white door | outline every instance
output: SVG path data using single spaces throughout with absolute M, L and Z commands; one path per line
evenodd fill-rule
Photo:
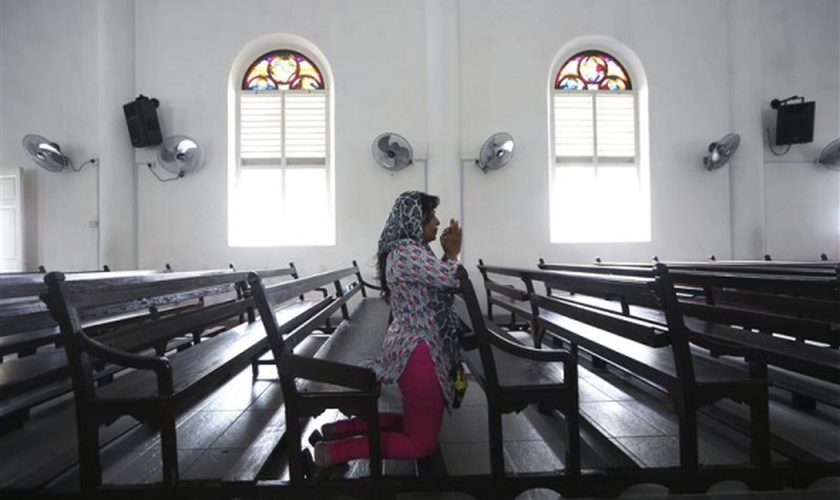
M 0 171 L 0 272 L 7 272 L 24 271 L 23 244 L 23 212 L 22 208 L 23 202 L 23 191 L 22 168 Z

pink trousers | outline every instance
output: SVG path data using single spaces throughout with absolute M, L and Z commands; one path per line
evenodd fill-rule
M 404 371 L 398 381 L 403 403 L 403 413 L 380 413 L 379 419 L 382 455 L 386 459 L 408 460 L 420 458 L 428 455 L 434 451 L 437 445 L 445 403 L 428 346 L 422 341 L 414 350 Z M 369 458 L 368 424 L 358 417 L 336 422 L 336 434 L 339 439 L 328 442 L 333 462 L 338 464 L 360 458 Z

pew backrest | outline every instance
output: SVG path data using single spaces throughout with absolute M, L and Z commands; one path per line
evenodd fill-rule
M 223 311 L 226 318 L 253 308 L 251 298 L 236 299 L 236 285 L 245 282 L 247 274 L 225 270 L 169 273 L 155 273 L 142 276 L 111 276 L 93 279 L 76 279 L 57 272 L 48 273 L 45 278 L 49 290 L 42 297 L 59 326 L 70 367 L 71 377 L 77 396 L 94 397 L 91 352 L 117 354 L 123 351 L 137 351 L 178 334 L 185 334 L 195 329 L 202 310 L 208 314 L 207 318 L 219 318 Z M 113 311 L 161 307 L 207 296 L 207 295 L 230 294 L 230 302 L 203 306 L 190 312 L 163 318 L 155 318 L 146 323 L 127 327 L 100 340 L 90 334 L 82 319 L 97 311 L 107 308 Z M 165 361 L 149 362 L 163 367 Z M 200 324 L 209 324 L 202 319 Z

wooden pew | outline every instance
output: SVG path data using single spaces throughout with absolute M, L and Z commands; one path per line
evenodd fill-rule
M 382 465 L 378 413 L 379 383 L 371 369 L 362 366 L 365 360 L 379 355 L 389 321 L 390 308 L 381 298 L 368 297 L 358 268 L 355 264 L 351 267 L 318 274 L 285 284 L 265 287 L 258 273 L 252 273 L 248 279 L 273 355 L 284 394 L 286 439 L 291 480 L 294 485 L 305 480 L 306 465 L 301 449 L 302 420 L 317 416 L 328 409 L 339 409 L 344 413 L 365 419 L 369 425 L 371 476 L 376 479 L 382 476 Z M 336 296 L 320 299 L 317 313 L 301 324 L 282 324 L 269 312 L 275 305 L 301 293 L 334 284 Z M 327 318 L 340 309 L 343 320 L 326 342 L 312 357 L 301 356 L 293 349 L 322 326 Z M 348 301 L 360 292 L 363 298 L 351 313 L 347 307 Z M 341 280 L 356 279 L 345 286 Z
M 787 273 L 761 274 L 755 272 L 754 261 L 745 267 L 739 261 L 734 268 L 717 268 L 717 263 L 707 266 L 687 266 L 668 270 L 674 279 L 678 297 L 686 322 L 693 331 L 716 338 L 720 341 L 748 346 L 765 352 L 769 368 L 768 376 L 775 386 L 790 392 L 794 408 L 813 409 L 817 401 L 836 407 L 840 406 L 840 389 L 836 384 L 840 377 L 840 355 L 836 351 L 840 336 L 840 301 L 838 297 L 836 272 L 817 275 L 812 273 L 796 274 L 789 268 Z M 615 267 L 607 264 L 589 265 L 547 264 L 541 261 L 539 268 L 549 270 L 586 271 L 590 269 L 597 273 L 643 276 L 651 275 L 652 270 L 639 264 L 625 263 Z M 654 309 L 632 307 L 625 314 L 644 317 L 658 323 L 665 323 L 664 314 Z M 574 300 L 589 303 L 596 307 L 617 307 L 612 303 L 579 294 Z M 835 268 L 834 263 L 822 262 L 809 267 Z M 744 365 L 736 360 L 729 360 L 733 366 Z M 780 335 L 798 340 L 793 343 Z M 749 333 L 764 332 L 763 336 Z
M 472 284 L 465 269 L 461 267 L 458 272 L 460 286 L 456 309 L 467 332 L 464 338 L 465 360 L 476 380 L 486 393 L 488 409 L 491 473 L 494 478 L 505 477 L 502 424 L 502 414 L 519 412 L 529 405 L 538 405 L 542 411 L 558 410 L 565 416 L 567 435 L 566 475 L 578 476 L 581 471 L 579 420 L 577 359 L 571 352 L 563 350 L 541 350 L 523 346 L 491 321 L 487 321 L 483 316 Z M 500 288 L 506 294 L 507 288 Z
M 658 263 L 664 264 L 670 269 L 741 273 L 746 273 L 778 275 L 819 276 L 835 276 L 839 262 L 826 261 L 779 261 L 737 260 L 723 261 L 715 260 L 704 262 L 680 261 L 663 261 L 654 256 L 652 261 L 647 263 L 631 262 L 604 262 L 600 258 L 596 259 L 595 266 L 614 267 L 634 267 L 649 268 Z
M 289 277 L 295 280 L 299 279 L 300 277 L 294 263 L 289 262 L 289 268 L 277 269 L 269 271 L 265 270 L 258 273 L 263 284 L 278 282 L 279 279 Z M 256 380 L 259 375 L 259 366 L 275 365 L 274 357 L 269 347 L 267 347 L 265 352 L 254 358 L 251 363 L 252 373 L 252 378 Z M 329 296 L 328 291 L 322 287 L 316 287 L 313 291 L 318 292 L 323 299 Z M 306 298 L 303 293 L 299 297 L 301 301 L 308 300 L 310 304 L 314 306 L 319 300 L 312 298 Z M 327 318 L 322 329 L 325 333 L 332 331 L 329 318 Z
M 695 335 L 685 327 L 671 279 L 661 269 L 652 277 L 609 275 L 602 273 L 530 270 L 484 265 L 484 273 L 520 278 L 531 304 L 537 337 L 545 333 L 569 343 L 573 352 L 582 349 L 625 370 L 670 395 L 674 401 L 679 415 L 680 465 L 694 471 L 698 468 L 697 413 L 699 409 L 725 397 L 750 405 L 751 458 L 760 467 L 770 466 L 766 368 L 760 352 L 729 345 L 720 345 L 715 341 Z M 644 303 L 652 296 L 658 299 L 665 317 L 665 324 L 624 315 L 619 311 L 613 311 L 557 296 L 558 292 L 580 294 L 581 291 L 619 297 L 640 297 Z M 692 355 L 692 344 L 745 357 L 750 360 L 750 374 L 710 359 Z M 553 294 L 541 294 L 535 291 L 534 283 L 543 283 Z M 664 338 L 669 339 L 667 345 L 656 346 Z
M 687 317 L 686 322 L 689 328 L 698 334 L 721 341 L 763 350 L 768 364 L 785 370 L 771 370 L 770 377 L 776 385 L 791 391 L 794 406 L 803 409 L 813 408 L 816 400 L 836 406 L 840 403 L 840 304 L 840 281 L 835 277 L 721 273 L 692 270 L 674 270 L 669 273 L 675 281 L 704 289 L 703 299 L 679 297 L 680 307 Z
M 48 291 L 45 300 L 60 326 L 69 363 L 76 410 L 80 465 L 80 479 L 83 490 L 90 490 L 101 485 L 101 472 L 98 427 L 123 415 L 130 415 L 141 421 L 155 424 L 160 429 L 164 483 L 174 485 L 179 479 L 175 418 L 195 401 L 206 395 L 228 376 L 248 366 L 252 358 L 267 346 L 262 324 L 255 321 L 252 299 L 248 295 L 236 297 L 235 288 L 245 286 L 246 273 L 210 271 L 203 272 L 158 274 L 137 278 L 106 279 L 75 281 L 57 273 L 47 274 Z M 90 336 L 80 319 L 88 311 L 107 306 L 155 303 L 160 300 L 174 304 L 186 298 L 215 294 L 227 290 L 231 299 L 186 310 L 178 314 L 157 318 L 116 331 L 114 335 L 102 341 Z M 167 338 L 224 323 L 244 313 L 248 321 L 183 351 L 164 356 L 131 353 L 136 347 L 151 346 Z M 114 366 L 134 369 L 103 387 L 94 387 L 94 364 L 97 359 Z M 307 309 L 308 305 L 298 308 L 292 300 L 277 312 L 283 322 L 290 320 Z
M 58 326 L 39 296 L 47 291 L 43 273 L 19 273 L 14 275 L 0 275 L 0 288 L 2 294 L 0 308 L 0 356 L 7 356 L 4 363 L 0 364 L 0 427 L 9 428 L 18 426 L 28 419 L 31 408 L 70 391 L 69 374 Z M 156 306 L 137 304 L 130 306 L 106 306 L 85 312 L 81 319 L 88 331 L 95 336 L 121 326 L 141 322 L 155 315 L 166 315 L 178 307 L 184 307 L 192 304 L 182 303 Z M 79 281 L 108 278 L 114 279 L 140 278 L 158 273 L 155 271 L 131 271 L 114 273 L 94 272 L 67 273 L 68 279 Z M 100 372 L 97 380 L 108 378 L 108 372 Z

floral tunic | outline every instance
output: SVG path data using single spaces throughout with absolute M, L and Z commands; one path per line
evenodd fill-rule
M 427 245 L 411 242 L 396 246 L 389 254 L 386 263 L 386 279 L 391 292 L 390 302 L 393 320 L 383 341 L 382 356 L 372 366 L 382 383 L 395 383 L 403 372 L 413 351 L 421 340 L 428 345 L 447 407 L 451 406 L 454 394 L 454 384 L 451 374 L 452 367 L 458 362 L 456 350 L 449 344 L 456 339 L 444 339 L 441 333 L 441 319 L 435 317 L 433 302 L 439 299 L 441 291 L 459 286 L 456 275 L 459 264 L 458 260 L 441 260 L 434 255 Z

